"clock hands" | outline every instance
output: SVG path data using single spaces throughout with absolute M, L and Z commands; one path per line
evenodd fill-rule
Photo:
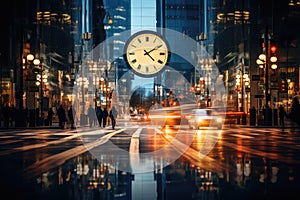
M 169 53 L 168 45 L 162 36 L 152 31 L 142 31 L 142 32 L 135 34 L 131 37 L 129 39 L 126 43 L 124 51 L 124 57 L 127 63 L 132 69 L 135 72 L 140 75 L 148 77 L 148 76 L 152 76 L 161 71 L 166 65 L 168 61 Z
M 149 53 L 149 51 L 148 53 L 145 49 L 144 52 L 145 52 L 144 55 L 148 55 L 152 60 L 153 62 L 154 60 L 154 59 Z
M 155 50 L 156 50 L 162 46 L 162 44 L 157 46 L 156 46 L 152 49 L 148 51 L 144 50 L 145 53 L 143 54 L 149 56 L 152 60 L 153 61 L 155 60 L 153 58 L 150 54 L 151 52 Z
M 162 45 L 162 44 L 155 47 L 149 51 L 147 52 L 148 51 L 144 50 L 145 51 L 144 55 L 146 55 L 155 50 L 161 47 Z

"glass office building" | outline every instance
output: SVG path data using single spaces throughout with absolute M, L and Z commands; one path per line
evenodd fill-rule
M 82 64 L 83 58 L 92 59 L 92 57 L 85 57 L 85 53 L 93 49 L 106 40 L 113 37 L 113 41 L 102 50 L 99 55 L 109 57 L 109 63 L 100 63 L 104 71 L 103 76 L 109 75 L 107 86 L 116 89 L 121 84 L 125 84 L 124 87 L 134 88 L 135 86 L 117 82 L 130 70 L 121 55 L 126 42 L 122 38 L 122 33 L 156 28 L 173 30 L 194 40 L 198 43 L 191 52 L 186 52 L 195 59 L 193 63 L 188 62 L 180 56 L 172 54 L 169 63 L 171 67 L 182 74 L 186 80 L 185 89 L 196 85 L 201 81 L 205 81 L 201 74 L 194 70 L 195 65 L 210 74 L 215 73 L 211 66 L 216 64 L 218 73 L 223 76 L 225 87 L 228 94 L 228 107 L 233 110 L 247 112 L 252 105 L 261 109 L 265 103 L 265 98 L 256 98 L 264 96 L 265 88 L 263 80 L 259 82 L 254 82 L 250 79 L 249 83 L 239 86 L 237 76 L 246 75 L 250 78 L 254 75 L 261 75 L 255 62 L 261 50 L 258 42 L 267 26 L 270 34 L 277 42 L 280 55 L 278 65 L 277 77 L 270 82 L 270 106 L 282 103 L 289 104 L 290 99 L 298 94 L 299 88 L 297 49 L 297 30 L 298 9 L 297 4 L 286 0 L 278 2 L 272 1 L 210 1 L 206 0 L 202 1 L 191 0 L 187 1 L 167 0 L 152 1 L 132 0 L 110 1 L 94 0 L 52 1 L 22 1 L 22 10 L 13 6 L 14 0 L 9 6 L 13 11 L 9 15 L 1 17 L 8 20 L 2 25 L 7 27 L 11 34 L 3 35 L 3 47 L 1 59 L 1 68 L 4 73 L 1 82 L 2 103 L 14 104 L 19 108 L 28 106 L 26 95 L 22 95 L 28 85 L 24 78 L 27 72 L 23 70 L 22 58 L 30 52 L 36 54 L 41 58 L 45 73 L 49 75 L 48 85 L 41 98 L 41 92 L 36 94 L 39 101 L 34 103 L 33 107 L 40 107 L 41 99 L 49 97 L 49 107 L 62 102 L 69 104 L 73 101 L 72 90 Z M 99 80 L 89 72 L 98 71 L 97 67 L 86 72 L 89 83 L 95 83 Z M 287 81 L 289 86 L 286 93 L 280 91 L 276 83 L 282 81 Z M 88 88 L 87 93 L 99 96 L 99 87 L 94 89 Z M 203 49 L 212 60 L 207 61 L 206 57 L 201 57 Z M 164 80 L 173 80 L 166 76 L 157 78 Z M 153 92 L 157 94 L 158 90 L 154 87 Z M 172 35 L 167 35 L 166 38 L 172 39 Z M 127 78 L 132 78 L 129 73 Z M 291 31 L 288 27 L 294 27 Z M 74 85 L 78 86 L 78 80 Z M 117 96 L 118 90 L 114 90 Z M 10 49 L 7 53 L 5 49 Z

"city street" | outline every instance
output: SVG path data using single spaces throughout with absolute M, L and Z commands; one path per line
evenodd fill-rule
M 90 128 L 82 127 L 75 129 L 37 128 L 24 130 L 20 129 L 0 130 L 1 194 L 6 194 L 8 199 L 136 199 L 271 199 L 292 199 L 299 194 L 300 176 L 300 161 L 299 152 L 300 130 L 289 127 L 283 131 L 277 127 L 253 127 L 238 125 L 225 125 L 222 130 L 193 130 L 186 127 L 179 128 L 174 126 L 160 128 L 146 122 L 120 121 L 114 131 L 110 126 L 105 128 L 94 127 Z M 177 135 L 185 135 L 185 139 Z M 160 156 L 154 153 L 159 152 Z
M 253 0 L 229 1 L 167 0 L 159 1 L 133 0 L 111 1 L 106 0 L 54 1 L 10 0 L 2 8 L 0 20 L 1 31 L 0 44 L 0 190 L 3 199 L 16 200 L 246 200 L 300 199 L 300 5 L 300 0 Z

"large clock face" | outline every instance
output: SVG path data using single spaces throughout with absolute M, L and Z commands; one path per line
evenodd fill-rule
M 125 50 L 124 55 L 125 55 L 125 59 L 129 65 L 138 75 L 145 76 L 152 76 L 156 74 L 162 70 L 168 61 L 169 55 L 169 50 L 168 45 L 161 35 L 153 31 L 140 31 L 131 36 L 125 46 Z

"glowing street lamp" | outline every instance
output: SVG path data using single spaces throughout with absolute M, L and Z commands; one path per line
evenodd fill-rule
M 263 38 L 263 54 L 259 55 L 257 60 L 256 61 L 257 64 L 260 69 L 264 69 L 265 75 L 264 73 L 265 80 L 264 78 L 265 86 L 265 104 L 264 117 L 265 125 L 272 125 L 272 109 L 270 109 L 271 93 L 269 86 L 269 78 L 271 78 L 271 82 L 277 82 L 277 75 L 276 71 L 278 67 L 277 62 L 278 61 L 277 54 L 277 49 L 278 49 L 277 45 L 272 42 L 274 42 L 272 39 L 268 30 L 268 28 L 266 28 L 265 32 L 262 38 Z
M 26 78 L 27 82 L 26 87 L 26 108 L 27 108 L 32 112 L 30 115 L 29 126 L 32 127 L 36 126 L 36 113 L 35 115 L 36 109 L 35 111 L 36 106 L 35 95 L 36 89 L 36 85 L 30 81 L 28 81 L 32 78 L 34 78 L 34 75 L 38 74 L 40 71 L 40 60 L 34 56 L 35 55 L 29 53 L 23 59 L 23 69 L 26 69 Z

